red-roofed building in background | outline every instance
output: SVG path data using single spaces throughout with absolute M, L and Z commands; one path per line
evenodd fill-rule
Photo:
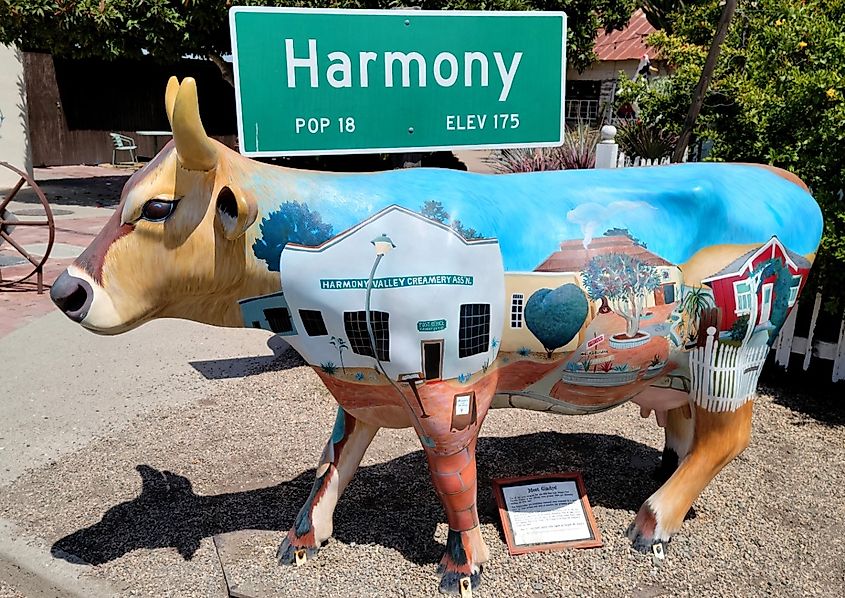
M 647 36 L 655 32 L 655 28 L 650 24 L 642 10 L 638 9 L 633 14 L 626 28 L 609 33 L 600 32 L 596 39 L 594 50 L 600 62 L 623 62 L 632 61 L 639 62 L 643 55 L 648 53 L 649 49 L 645 42 Z
M 645 40 L 655 29 L 648 21 L 642 10 L 638 9 L 632 15 L 627 26 L 623 29 L 609 33 L 601 30 L 597 33 L 594 50 L 598 60 L 580 74 L 576 69 L 570 68 L 567 73 L 566 106 L 566 120 L 573 125 L 579 121 L 595 124 L 602 119 L 613 100 L 620 71 L 632 79 L 643 69 L 648 69 L 651 75 L 660 75 L 667 74 L 666 64 L 655 57 L 654 50 L 648 47 Z

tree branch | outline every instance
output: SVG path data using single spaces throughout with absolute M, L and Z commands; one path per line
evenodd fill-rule
M 233 68 L 232 64 L 226 61 L 218 55 L 209 53 L 207 58 L 217 66 L 221 73 L 222 78 L 233 87 L 235 88 Z

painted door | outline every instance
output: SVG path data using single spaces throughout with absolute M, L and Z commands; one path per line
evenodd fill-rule
M 675 302 L 675 285 L 672 283 L 662 285 L 664 304 L 670 304 Z
M 421 344 L 423 368 L 423 373 L 426 380 L 438 380 L 442 378 L 443 339 L 433 341 L 422 341 Z
M 773 283 L 768 283 L 763 285 L 762 290 L 762 296 L 760 312 L 759 323 L 764 323 L 769 321 L 771 314 L 773 291 Z

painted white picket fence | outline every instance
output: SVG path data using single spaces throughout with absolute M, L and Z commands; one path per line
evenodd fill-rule
M 788 368 L 791 354 L 800 354 L 804 356 L 802 367 L 804 371 L 808 369 L 813 358 L 833 361 L 832 381 L 837 382 L 845 379 L 845 316 L 841 321 L 837 343 L 816 340 L 816 326 L 822 303 L 822 294 L 817 292 L 812 312 L 808 336 L 802 337 L 795 336 L 797 309 L 793 309 L 784 324 L 774 346 L 776 363 L 784 368 Z
M 699 347 L 690 351 L 689 360 L 691 375 L 691 394 L 696 404 L 711 412 L 721 412 L 734 411 L 740 407 L 754 394 L 762 367 L 770 350 L 765 341 L 745 343 L 739 346 L 734 346 L 718 341 L 715 337 L 717 329 L 709 326 L 704 347 Z

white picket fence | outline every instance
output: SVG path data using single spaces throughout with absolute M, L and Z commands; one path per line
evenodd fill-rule
M 808 369 L 813 358 L 833 361 L 832 381 L 837 382 L 845 379 L 845 316 L 841 321 L 837 343 L 816 340 L 816 327 L 822 303 L 822 294 L 817 292 L 812 312 L 808 336 L 802 337 L 795 336 L 797 309 L 794 309 L 785 322 L 774 346 L 775 354 L 775 362 L 786 369 L 789 365 L 791 353 L 800 354 L 804 356 L 802 367 L 804 371 Z
M 638 156 L 630 157 L 619 150 L 617 160 L 617 168 L 634 167 L 646 167 L 667 165 L 671 163 L 670 157 L 665 157 L 661 159 L 652 159 L 642 158 Z
M 642 158 L 638 156 L 627 156 L 620 150 L 615 138 L 617 131 L 616 127 L 609 125 L 604 125 L 600 131 L 601 140 L 596 147 L 596 157 L 595 168 L 614 168 L 637 167 L 646 167 L 666 165 L 671 163 L 670 157 L 666 157 L 658 159 L 652 159 Z M 685 150 L 682 162 L 686 162 L 689 154 L 688 148 Z
M 699 347 L 690 351 L 689 360 L 691 375 L 691 394 L 696 404 L 711 412 L 721 412 L 734 411 L 743 405 L 755 392 L 760 373 L 770 349 L 765 341 L 744 343 L 739 346 L 733 346 L 719 341 L 715 338 L 716 328 L 709 326 L 704 347 Z

